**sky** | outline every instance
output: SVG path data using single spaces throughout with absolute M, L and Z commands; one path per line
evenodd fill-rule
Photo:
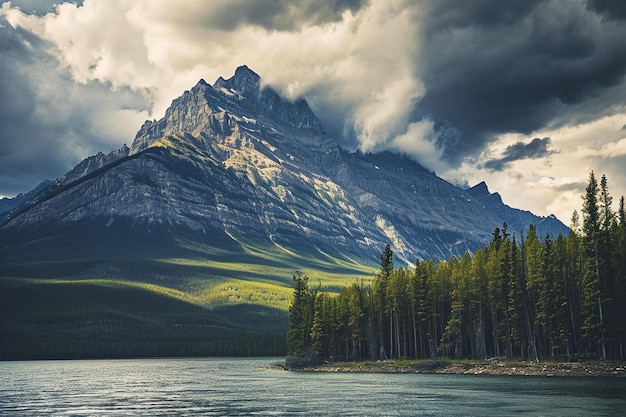
M 131 142 L 144 120 L 161 118 L 171 101 L 203 79 L 212 84 L 218 77 L 230 78 L 238 66 L 246 64 L 269 85 L 292 100 L 303 96 L 337 142 L 348 149 L 372 152 L 389 149 L 405 153 L 450 182 L 467 188 L 485 180 L 491 192 L 499 192 L 506 204 L 544 216 L 554 214 L 568 226 L 574 209 L 579 212 L 590 172 L 606 176 L 616 210 L 620 195 L 626 194 L 626 2 L 619 0 L 388 0 L 214 0 L 205 3 L 192 0 L 90 0 L 67 2 L 40 0 L 14 0 L 0 4 L 0 196 L 11 197 L 30 190 L 43 181 L 60 177 L 84 158 L 99 152 L 109 152 Z

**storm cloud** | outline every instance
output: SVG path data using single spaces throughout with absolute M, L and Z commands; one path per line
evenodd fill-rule
M 584 2 L 568 1 L 530 1 L 502 2 L 494 1 L 460 2 L 438 1 L 429 12 L 420 57 L 420 72 L 427 93 L 416 106 L 416 118 L 429 117 L 435 121 L 435 130 L 449 124 L 461 132 L 454 146 L 445 148 L 445 155 L 454 162 L 480 151 L 499 134 L 509 132 L 529 134 L 548 125 L 555 126 L 582 122 L 606 115 L 623 106 L 624 78 L 626 71 L 626 26 L 603 18 L 597 8 L 589 10 Z
M 626 3 L 620 0 L 588 0 L 586 4 L 589 9 L 594 11 L 606 18 L 611 19 L 626 20 Z
M 183 25 L 188 25 L 208 27 L 225 31 L 232 31 L 243 26 L 257 26 L 264 29 L 283 31 L 297 31 L 305 25 L 321 25 L 332 22 L 340 21 L 344 12 L 349 11 L 353 12 L 357 11 L 367 3 L 365 0 L 342 0 L 328 1 L 306 0 L 257 0 L 253 1 L 243 0 L 217 0 L 209 2 L 172 2 L 168 9 L 158 6 L 160 12 L 165 12 L 174 21 Z
M 58 61 L 46 51 L 46 43 L 28 31 L 12 28 L 5 23 L 0 25 L 0 113 L 0 195 L 13 195 L 30 190 L 42 181 L 57 178 L 82 159 L 98 152 L 119 147 L 120 137 L 130 138 L 136 128 L 128 126 L 128 122 L 137 123 L 142 119 L 133 117 L 148 107 L 144 99 L 125 88 L 112 93 L 110 86 L 92 82 L 78 86 L 68 74 L 58 71 Z

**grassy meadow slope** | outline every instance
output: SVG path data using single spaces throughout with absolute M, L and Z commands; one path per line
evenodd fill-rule
M 46 280 L 15 278 L 0 278 L 0 327 L 2 338 L 0 345 L 0 359 L 119 357 L 146 356 L 249 355 L 256 355 L 258 350 L 265 354 L 278 355 L 285 353 L 282 338 L 285 317 L 277 310 L 265 307 L 240 304 L 211 310 L 187 302 L 188 294 L 157 285 L 111 280 Z
M 375 267 L 317 252 L 304 253 L 304 247 L 297 251 L 277 246 L 257 247 L 243 243 L 223 249 L 186 242 L 178 242 L 179 250 L 170 252 L 175 256 L 152 258 L 126 256 L 101 258 L 96 257 L 11 261 L 0 266 L 0 359 L 71 358 L 161 356 L 208 356 L 285 355 L 284 335 L 288 325 L 288 307 L 292 293 L 292 276 L 298 271 L 310 276 L 312 286 L 318 284 L 331 290 L 359 279 L 372 279 Z

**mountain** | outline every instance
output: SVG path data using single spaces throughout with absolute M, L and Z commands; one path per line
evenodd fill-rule
M 15 244 L 31 246 L 38 259 L 46 258 L 49 252 L 45 243 L 22 239 L 17 236 L 36 236 L 43 226 L 49 231 L 46 240 L 54 245 L 55 234 L 63 234 L 76 243 L 72 256 L 82 257 L 92 250 L 89 236 L 71 236 L 71 230 L 87 230 L 86 235 L 102 235 L 114 250 L 102 252 L 103 256 L 116 255 L 120 248 L 128 245 L 126 233 L 133 231 L 131 241 L 146 239 L 154 234 L 170 242 L 184 236 L 194 241 L 211 236 L 217 246 L 237 246 L 245 242 L 280 248 L 304 250 L 317 256 L 332 253 L 344 260 L 375 260 L 385 243 L 391 243 L 398 259 L 411 263 L 418 258 L 446 258 L 453 254 L 459 255 L 487 242 L 494 228 L 507 221 L 512 230 L 525 230 L 530 223 L 545 223 L 546 219 L 504 205 L 497 194 L 489 194 L 484 183 L 465 191 L 437 177 L 407 157 L 386 152 L 375 154 L 354 153 L 341 148 L 327 134 L 304 100 L 289 102 L 269 87 L 261 88 L 260 76 L 242 65 L 228 81 L 220 77 L 212 86 L 203 80 L 172 103 L 162 120 L 147 121 L 139 130 L 130 148 L 123 146 L 120 150 L 87 158 L 59 180 L 16 208 L 4 221 L 2 232 L 11 244 L 3 245 L 2 253 L 10 252 Z M 557 219 L 550 218 L 550 233 L 567 230 Z M 148 245 L 152 250 L 168 252 L 170 245 L 160 242 Z M 133 248 L 134 255 L 141 255 L 141 248 Z
M 230 79 L 219 78 L 212 86 L 203 80 L 174 100 L 162 119 L 144 122 L 130 146 L 87 158 L 62 177 L 4 205 L 0 226 L 0 276 L 37 278 L 106 279 L 146 283 L 182 293 L 191 302 L 209 307 L 247 303 L 286 310 L 290 295 L 291 276 L 297 269 L 331 287 L 373 276 L 383 246 L 391 244 L 398 265 L 426 258 L 444 259 L 470 251 L 490 240 L 492 231 L 506 222 L 512 231 L 525 230 L 530 223 L 545 225 L 552 235 L 568 229 L 555 218 L 542 218 L 504 205 L 497 194 L 491 194 L 483 183 L 467 191 L 448 183 L 406 156 L 387 152 L 373 154 L 344 150 L 329 136 L 304 99 L 289 101 L 262 83 L 258 74 L 242 65 Z

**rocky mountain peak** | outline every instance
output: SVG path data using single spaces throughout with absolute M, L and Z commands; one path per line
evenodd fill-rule
M 225 80 L 221 77 L 215 82 L 214 87 L 215 89 L 219 89 L 223 88 L 236 94 L 240 94 L 244 96 L 253 97 L 259 94 L 261 77 L 245 65 L 244 65 L 237 68 L 234 75 L 230 79 Z
M 483 181 L 467 190 L 468 194 L 469 194 L 477 200 L 488 206 L 499 206 L 504 204 L 502 200 L 501 196 L 498 192 L 492 193 L 490 192 L 486 183 Z
M 137 134 L 130 150 L 131 156 L 172 135 L 186 134 L 199 140 L 193 145 L 212 152 L 218 147 L 227 144 L 228 148 L 237 143 L 252 143 L 249 141 L 273 139 L 269 142 L 289 142 L 296 138 L 297 145 L 313 146 L 317 148 L 328 140 L 319 121 L 303 98 L 293 102 L 283 97 L 268 85 L 261 89 L 261 77 L 244 65 L 237 68 L 234 75 L 230 79 L 218 78 L 212 87 L 203 78 L 192 88 L 174 100 L 162 119 L 145 122 Z M 263 138 L 259 137 L 260 132 L 275 132 L 264 134 Z
M 485 181 L 483 181 L 468 189 L 469 193 L 475 198 L 479 200 L 490 195 L 491 194 Z

